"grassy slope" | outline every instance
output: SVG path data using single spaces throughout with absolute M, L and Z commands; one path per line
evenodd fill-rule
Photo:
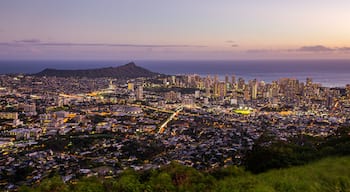
M 322 191 L 328 191 L 332 192 L 339 191 L 350 191 L 350 157 L 336 157 L 324 159 L 318 162 L 303 166 L 277 170 L 268 171 L 268 172 L 256 175 L 249 174 L 245 176 L 231 178 L 229 177 L 219 181 L 217 187 L 218 191 L 313 191 L 317 192 Z
M 74 185 L 66 185 L 62 183 L 59 178 L 53 178 L 43 181 L 40 186 L 31 189 L 26 187 L 19 191 L 114 191 L 231 191 L 281 191 L 285 192 L 292 191 L 300 192 L 311 191 L 319 192 L 326 191 L 332 192 L 341 191 L 350 191 L 350 156 L 346 157 L 337 157 L 327 158 L 314 163 L 302 166 L 270 171 L 255 175 L 244 171 L 240 168 L 232 167 L 221 170 L 229 174 L 220 179 L 216 179 L 211 175 L 201 173 L 193 169 L 178 165 L 164 169 L 142 182 L 138 179 L 139 175 L 136 173 L 126 174 L 119 179 L 106 180 L 94 178 L 86 178 L 79 181 Z

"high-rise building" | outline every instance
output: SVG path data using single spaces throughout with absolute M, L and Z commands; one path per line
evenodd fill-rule
M 136 100 L 143 100 L 143 86 L 142 85 L 138 85 L 136 89 Z
M 166 92 L 164 96 L 164 97 L 166 101 L 170 101 L 174 102 L 180 100 L 181 100 L 181 93 L 179 92 L 169 91 L 171 92 Z
M 171 82 L 174 86 L 176 83 L 176 76 L 172 75 L 174 76 L 171 76 Z
M 227 93 L 227 88 L 225 82 L 217 82 L 219 83 L 214 83 L 214 95 L 217 97 L 225 97 Z
M 333 105 L 333 97 L 331 96 L 327 96 L 326 105 L 328 109 L 332 109 Z
M 312 84 L 312 78 L 308 77 L 306 79 L 306 86 L 311 86 Z
M 255 78 L 251 83 L 251 99 L 253 99 L 253 100 L 257 98 L 258 86 L 257 81 Z
M 233 86 L 236 82 L 236 80 L 235 75 L 232 75 L 231 78 L 231 82 Z
M 134 91 L 134 83 L 130 82 L 128 84 L 128 90 L 130 91 Z
M 279 86 L 277 82 L 276 81 L 272 81 L 271 88 L 271 96 L 274 97 L 278 97 L 279 93 Z
M 194 96 L 196 97 L 194 98 L 199 98 L 200 96 L 200 91 L 198 90 L 196 90 Z
M 218 75 L 215 75 L 214 78 L 214 83 L 218 83 L 219 81 Z
M 249 90 L 247 86 L 243 92 L 244 100 L 249 101 L 251 99 L 251 95 Z
M 347 84 L 346 87 L 346 93 L 347 99 L 350 99 L 350 84 Z
M 229 77 L 227 74 L 225 77 L 225 85 L 227 90 L 230 90 L 231 85 L 229 81 Z
M 241 90 L 244 90 L 245 86 L 245 80 L 244 79 L 240 77 L 238 80 L 238 87 L 237 88 Z
M 216 83 L 216 81 L 213 85 L 213 95 L 214 97 L 218 97 L 219 93 L 219 83 Z
M 204 85 L 206 93 L 206 96 L 209 97 L 210 97 L 211 83 L 211 79 L 209 75 L 205 78 L 204 83 Z

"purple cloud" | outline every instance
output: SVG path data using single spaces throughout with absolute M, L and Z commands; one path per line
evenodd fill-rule
M 10 46 L 11 44 L 12 43 L 0 42 L 0 46 Z
M 262 53 L 275 52 L 273 51 L 278 52 L 279 50 L 264 49 L 263 49 L 249 49 L 245 51 L 248 53 Z
M 304 46 L 296 50 L 296 51 L 309 52 L 325 52 L 334 51 L 336 50 L 322 45 L 316 45 L 314 46 Z
M 299 48 L 295 49 L 250 49 L 245 51 L 248 53 L 269 53 L 267 52 L 281 53 L 286 52 L 284 53 L 293 52 L 308 52 L 312 53 L 327 52 L 348 52 L 350 51 L 350 47 L 341 47 L 333 48 L 321 45 L 317 45 L 313 46 L 303 46 Z
M 224 41 L 226 42 L 224 43 L 231 44 L 231 47 L 238 47 L 239 45 L 235 43 L 237 42 L 230 40 L 226 40 L 228 41 Z
M 206 47 L 208 46 L 201 45 L 197 45 L 177 44 L 130 44 L 110 43 L 77 43 L 57 42 L 43 42 L 38 39 L 26 39 L 24 40 L 17 40 L 10 43 L 6 42 L 0 42 L 0 46 L 20 46 L 24 45 L 41 46 L 48 46 L 67 47 L 71 46 L 88 47 L 132 47 L 151 48 L 201 48 Z
M 339 51 L 350 51 L 350 47 L 341 47 L 336 49 Z
M 155 48 L 159 47 L 163 48 L 172 47 L 205 47 L 207 46 L 198 45 L 194 45 L 176 44 L 117 44 L 99 43 L 41 43 L 37 45 L 50 46 L 97 46 L 116 47 L 146 47 Z
M 13 42 L 18 43 L 38 43 L 42 42 L 38 39 L 25 39 L 23 40 L 16 40 Z

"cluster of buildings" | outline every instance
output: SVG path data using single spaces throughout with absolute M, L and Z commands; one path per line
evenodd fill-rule
M 202 77 L 198 75 L 158 76 L 152 78 L 120 79 L 96 78 L 97 79 L 79 78 L 37 77 L 25 75 L 0 75 L 0 188 L 12 189 L 21 184 L 30 185 L 54 174 L 59 174 L 65 182 L 83 176 L 98 175 L 108 177 L 114 176 L 123 170 L 131 167 L 136 170 L 156 168 L 174 161 L 200 169 L 211 169 L 232 164 L 241 164 L 246 152 L 252 148 L 255 140 L 265 133 L 273 134 L 278 140 L 284 140 L 300 134 L 322 137 L 333 134 L 337 128 L 350 122 L 350 85 L 343 88 L 329 88 L 313 82 L 310 77 L 304 82 L 295 79 L 285 78 L 268 83 L 254 79 L 249 81 L 233 76 L 221 80 L 216 76 Z

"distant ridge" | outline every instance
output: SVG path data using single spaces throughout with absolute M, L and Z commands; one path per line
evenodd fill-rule
M 67 77 L 78 77 L 99 78 L 103 77 L 124 78 L 129 78 L 146 77 L 150 77 L 155 76 L 160 74 L 153 72 L 152 72 L 144 68 L 138 66 L 133 62 L 120 66 L 114 67 L 101 68 L 93 69 L 68 70 L 51 69 L 47 68 L 40 72 L 33 75 L 40 76 L 46 76 Z

